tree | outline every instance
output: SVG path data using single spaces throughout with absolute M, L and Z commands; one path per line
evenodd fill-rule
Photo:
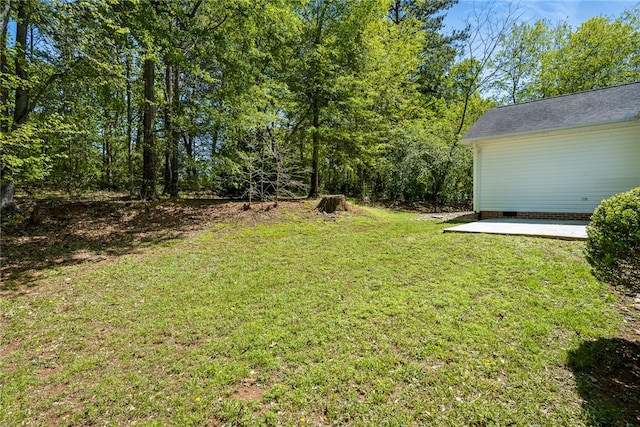
M 636 81 L 640 79 L 640 13 L 638 8 L 624 12 L 620 18 L 595 17 L 588 20 L 575 29 L 563 21 L 555 25 L 546 21 L 538 21 L 534 25 L 524 24 L 515 24 L 509 33 L 505 33 L 501 40 L 500 50 L 491 65 L 495 72 L 496 78 L 492 89 L 497 90 L 497 98 L 502 102 L 519 102 L 572 93 Z
M 142 185 L 140 193 L 140 197 L 144 200 L 153 200 L 157 198 L 156 185 L 156 161 L 155 124 L 155 114 L 156 110 L 155 103 L 155 60 L 151 57 L 152 53 L 147 53 L 144 62 L 143 71 L 144 93 L 143 124 L 143 166 Z
M 518 7 L 509 4 L 503 13 L 496 13 L 496 3 L 491 3 L 480 10 L 474 9 L 472 16 L 467 19 L 467 33 L 458 62 L 449 68 L 446 78 L 447 92 L 444 98 L 445 104 L 435 104 L 433 109 L 440 119 L 429 128 L 435 149 L 430 152 L 436 155 L 429 170 L 430 191 L 428 197 L 434 204 L 444 200 L 443 193 L 450 182 L 455 182 L 454 188 L 471 174 L 468 150 L 461 150 L 457 143 L 466 130 L 490 104 L 482 101 L 482 94 L 498 76 L 503 64 L 496 65 L 496 58 L 501 41 L 519 17 Z M 453 173 L 457 165 L 467 165 L 463 174 Z M 453 180 L 453 175 L 459 178 Z
M 302 30 L 296 36 L 295 43 L 297 50 L 293 71 L 289 78 L 288 85 L 295 95 L 299 109 L 298 114 L 308 126 L 311 142 L 311 173 L 309 191 L 309 197 L 316 197 L 320 189 L 320 181 L 321 163 L 326 155 L 326 142 L 330 129 L 325 125 L 335 114 L 344 110 L 349 103 L 349 89 L 341 90 L 345 88 L 353 88 L 352 81 L 361 69 L 365 60 L 364 52 L 366 52 L 364 36 L 367 25 L 378 20 L 386 14 L 386 7 L 379 2 L 371 1 L 318 0 L 306 2 L 296 9 Z
M 361 68 L 354 74 L 342 79 L 340 103 L 329 105 L 326 134 L 328 141 L 324 186 L 330 192 L 362 196 L 382 193 L 388 179 L 389 159 L 386 154 L 396 145 L 402 145 L 406 142 L 396 137 L 401 134 L 396 130 L 409 127 L 424 114 L 423 97 L 419 91 L 419 84 L 415 76 L 421 61 L 420 55 L 425 36 L 417 19 L 405 19 L 399 24 L 383 18 L 369 23 L 364 35 L 364 51 Z
M 447 71 L 454 62 L 457 54 L 456 44 L 464 41 L 468 36 L 469 27 L 462 31 L 455 31 L 450 34 L 443 34 L 445 16 L 444 12 L 456 4 L 459 0 L 394 0 L 391 5 L 389 12 L 389 17 L 394 24 L 401 25 L 410 21 L 418 24 L 423 36 L 423 47 L 420 53 L 421 63 L 417 71 L 417 80 L 420 92 L 431 97 L 439 97 L 444 95 L 445 85 L 444 77 Z
M 29 85 L 27 67 L 27 34 L 30 22 L 29 21 L 31 12 L 27 0 L 19 0 L 17 6 L 16 31 L 15 50 L 16 52 L 14 60 L 15 68 L 15 75 L 17 84 L 15 90 L 15 99 L 13 107 L 13 112 L 12 129 L 15 130 L 21 125 L 27 122 L 29 111 Z
M 537 26 L 512 26 L 516 11 L 499 21 L 490 8 L 476 15 L 476 26 L 464 32 L 445 34 L 442 19 L 455 0 L 182 0 L 144 0 L 135 2 L 14 0 L 0 7 L 2 43 L 0 90 L 2 142 L 2 180 L 46 185 L 74 192 L 97 189 L 126 190 L 145 199 L 157 198 L 156 185 L 164 175 L 164 194 L 175 197 L 181 188 L 211 191 L 221 195 L 239 196 L 257 182 L 261 198 L 280 197 L 288 189 L 299 195 L 298 176 L 307 176 L 310 197 L 324 191 L 353 195 L 428 199 L 441 204 L 469 199 L 471 154 L 456 143 L 474 118 L 492 103 L 483 99 L 489 92 L 516 101 L 543 94 L 540 76 L 543 61 L 533 54 L 541 49 L 548 53 L 565 46 L 561 35 L 537 35 Z M 246 158 L 258 158 L 259 167 L 248 166 Z M 623 22 L 632 26 L 638 16 L 630 14 Z M 260 175 L 246 180 L 249 168 Z M 463 54 L 455 60 L 458 47 Z
M 47 38 L 49 29 L 45 22 L 59 22 L 54 12 L 54 6 L 45 2 L 21 0 L 16 2 L 3 5 L 2 14 L 2 40 L 1 67 L 3 71 L 0 82 L 0 128 L 1 132 L 0 169 L 0 181 L 21 185 L 41 181 L 49 174 L 52 158 L 48 146 L 54 139 L 61 142 L 65 139 L 64 135 L 69 129 L 60 116 L 54 113 L 32 120 L 34 111 L 43 104 L 47 94 L 54 83 L 67 77 L 78 62 L 61 63 L 56 51 L 49 52 L 39 49 L 39 40 L 35 40 L 35 33 Z M 15 35 L 13 49 L 9 49 L 8 24 L 12 19 L 15 23 Z
M 552 34 L 547 21 L 538 20 L 532 25 L 525 23 L 514 24 L 510 32 L 502 37 L 502 46 L 491 65 L 496 68 L 499 75 L 494 84 L 494 88 L 504 95 L 500 95 L 500 100 L 506 103 L 515 103 L 537 99 L 541 97 L 540 90 L 538 86 L 538 77 L 542 71 L 542 56 L 550 47 Z M 563 27 L 562 23 L 559 28 Z
M 11 7 L 11 1 L 5 1 L 4 4 L 0 10 L 0 134 L 4 134 L 8 132 L 9 126 L 9 107 L 8 103 L 9 97 L 9 82 L 7 78 L 9 74 L 8 55 L 7 57 L 8 40 L 7 36 Z
M 539 77 L 539 84 L 542 95 L 546 97 L 572 93 L 640 80 L 640 8 L 624 14 L 621 18 L 613 19 L 600 16 L 587 20 L 560 42 L 558 46 L 544 52 L 542 56 L 542 65 Z

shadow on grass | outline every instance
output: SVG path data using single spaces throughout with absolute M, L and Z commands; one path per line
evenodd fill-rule
M 468 215 L 464 215 L 445 221 L 443 223 L 455 225 L 460 224 L 465 224 L 478 221 L 475 215 L 470 214 Z
M 600 339 L 589 342 L 583 342 L 577 350 L 570 352 L 568 361 L 576 379 L 578 391 L 584 400 L 584 407 L 593 425 L 614 426 L 635 426 L 640 425 L 640 343 L 618 338 L 611 339 Z
M 36 201 L 25 200 L 20 203 L 23 212 L 29 212 L 36 203 L 40 208 L 42 224 L 38 226 L 29 225 L 27 221 L 2 224 L 0 268 L 1 277 L 0 292 L 6 293 L 19 292 L 21 288 L 33 286 L 44 270 L 54 267 L 101 260 L 134 252 L 144 243 L 156 243 L 180 238 L 190 231 L 201 229 L 214 222 L 249 223 L 275 216 L 275 212 L 267 205 L 256 204 L 249 210 L 243 209 L 243 203 L 214 199 L 188 199 L 148 203 L 124 198 L 106 198 L 102 200 L 41 199 Z
M 470 212 L 463 212 L 458 215 L 452 216 L 443 221 L 444 223 L 453 225 L 458 224 L 464 224 L 478 221 L 476 213 Z

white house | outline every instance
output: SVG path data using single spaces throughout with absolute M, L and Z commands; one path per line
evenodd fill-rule
M 481 219 L 503 217 L 554 219 L 587 219 L 602 200 L 618 193 L 640 186 L 640 82 L 489 109 L 461 139 L 461 144 L 474 147 L 474 209 Z

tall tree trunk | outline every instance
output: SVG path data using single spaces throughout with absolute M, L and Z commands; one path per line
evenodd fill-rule
M 221 129 L 221 125 L 219 120 L 216 120 L 213 130 L 212 135 L 211 158 L 212 160 L 217 158 L 219 151 L 219 141 Z M 190 165 L 188 171 L 190 182 L 195 182 L 196 173 L 196 169 L 194 160 L 193 147 L 193 138 L 191 138 L 191 147 L 190 151 L 188 155 L 191 160 Z
M 114 120 L 106 107 L 104 111 L 103 134 L 102 154 L 103 166 L 103 180 L 102 185 L 103 189 L 111 189 L 113 177 L 112 164 L 113 159 L 112 150 L 112 140 L 114 127 L 113 122 Z
M 29 22 L 29 17 L 27 0 L 22 0 L 18 2 L 18 9 L 16 29 L 16 49 L 15 74 L 18 79 L 18 84 L 15 91 L 15 97 L 13 121 L 12 125 L 14 129 L 27 122 L 28 112 L 29 90 L 27 81 L 28 77 L 26 69 L 26 57 L 27 37 Z
M 165 77 L 166 98 L 165 113 L 165 129 L 167 137 L 167 144 L 165 154 L 164 193 L 168 194 L 172 197 L 178 197 L 178 152 L 179 134 L 175 126 L 174 117 L 177 111 L 177 73 L 173 65 L 167 62 L 166 64 Z
M 9 110 L 8 106 L 9 96 L 9 92 L 8 83 L 4 80 L 9 73 L 6 54 L 7 48 L 7 35 L 11 1 L 5 0 L 5 4 L 0 11 L 0 133 L 4 133 L 8 132 L 9 126 Z
M 170 190 L 171 173 L 170 166 L 171 161 L 169 147 L 165 147 L 164 154 L 163 182 L 163 187 L 162 194 L 165 195 L 169 194 Z
M 155 64 L 153 59 L 148 58 L 144 60 L 143 70 L 144 92 L 143 134 L 143 164 L 141 194 L 140 195 L 143 200 L 153 200 L 157 198 L 156 189 L 155 143 L 154 127 L 155 125 L 155 96 L 154 92 L 155 86 Z
M 171 178 L 170 197 L 178 197 L 179 189 L 178 185 L 179 171 L 179 165 L 178 161 L 179 153 L 179 148 L 180 132 L 175 120 L 173 119 L 170 137 L 172 156 L 172 163 L 171 168 L 173 173 Z M 179 72 L 177 68 L 174 68 L 173 73 L 173 113 L 175 117 L 180 114 Z
M 16 26 L 15 61 L 15 74 L 18 79 L 18 85 L 15 92 L 14 113 L 12 128 L 15 129 L 26 122 L 28 115 L 28 95 L 29 95 L 27 83 L 26 60 L 27 32 L 29 21 L 29 17 L 26 0 L 23 0 L 18 2 L 18 13 Z M 0 178 L 2 178 L 2 183 L 0 186 L 0 198 L 2 202 L 0 207 L 0 211 L 9 208 L 15 207 L 14 194 L 14 184 L 10 179 L 6 182 L 5 166 L 3 162 L 0 166 Z M 2 76 L 3 80 L 8 73 L 4 73 L 9 70 L 6 64 L 6 37 L 9 14 L 10 10 L 6 4 L 2 7 L 2 24 L 3 50 L 2 67 L 4 68 Z M 5 131 L 4 127 L 8 127 L 8 102 L 9 94 L 4 84 L 2 84 L 0 101 L 4 101 L 1 106 L 3 112 L 1 121 L 3 122 L 3 131 Z
M 162 194 L 165 195 L 169 194 L 170 190 L 171 174 L 171 166 L 170 151 L 168 145 L 169 141 L 165 139 L 164 155 L 163 178 L 163 187 Z
M 104 187 L 109 190 L 113 189 L 113 160 L 112 147 L 113 125 L 108 114 L 105 114 L 105 121 L 103 149 L 103 156 L 104 178 Z
M 194 150 L 194 136 L 188 132 L 183 133 L 183 145 L 184 145 L 187 157 L 187 180 L 190 190 L 198 190 L 197 181 L 197 177 L 195 165 Z M 216 151 L 212 151 L 212 160 L 214 157 Z M 218 138 L 214 135 L 214 141 Z
M 318 197 L 319 189 L 319 151 L 320 139 L 319 128 L 320 110 L 317 102 L 314 98 L 312 109 L 312 124 L 313 128 L 312 139 L 312 166 L 309 198 L 314 198 Z
M 164 115 L 165 137 L 164 158 L 163 191 L 163 195 L 169 194 L 170 190 L 172 175 L 171 165 L 172 163 L 171 158 L 170 137 L 172 125 L 172 103 L 173 93 L 172 66 L 165 58 L 165 96 Z
M 221 127 L 221 123 L 217 119 L 213 129 L 212 136 L 212 143 L 211 158 L 213 159 L 217 155 L 218 151 L 219 140 Z
M 71 195 L 74 189 L 74 184 L 75 180 L 74 173 L 74 161 L 72 139 L 69 137 L 67 147 L 67 173 L 68 171 L 67 180 L 67 194 Z
M 127 158 L 129 177 L 129 195 L 134 196 L 134 185 L 133 152 L 133 137 L 132 139 L 133 127 L 132 99 L 131 78 L 131 60 L 128 51 L 125 56 L 126 74 L 126 99 L 127 121 Z
M 0 74 L 0 138 L 9 131 L 9 95 L 8 82 L 5 80 L 8 75 L 8 70 L 6 53 L 7 45 L 7 33 L 10 11 L 10 2 L 5 0 L 5 3 L 0 11 Z M 5 182 L 5 166 L 4 162 L 0 162 L 0 212 L 14 210 L 16 206 L 14 198 L 14 193 L 15 185 L 11 182 Z

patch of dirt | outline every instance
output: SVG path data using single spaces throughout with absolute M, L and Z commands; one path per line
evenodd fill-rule
M 127 253 L 135 252 L 140 244 L 147 242 L 158 242 L 180 238 L 208 227 L 215 223 L 245 224 L 250 225 L 283 219 L 283 212 L 293 212 L 299 216 L 317 216 L 313 209 L 318 201 L 279 201 L 276 206 L 273 202 L 255 203 L 249 206 L 242 202 L 214 199 L 187 199 L 146 202 L 120 197 L 103 197 L 99 198 L 74 200 L 66 198 L 57 198 L 30 200 L 18 199 L 18 204 L 26 217 L 22 222 L 12 221 L 3 223 L 1 228 L 0 275 L 0 296 L 24 291 L 50 267 L 108 260 Z M 43 224 L 36 226 L 29 224 L 28 213 L 38 205 Z
M 461 212 L 438 212 L 422 214 L 415 220 L 422 221 L 441 221 L 445 222 L 454 221 L 472 221 L 477 219 L 476 214 L 471 211 L 465 211 Z
M 15 351 L 19 348 L 19 344 L 16 342 L 11 342 L 13 343 L 1 344 L 0 345 L 0 358 L 7 356 Z
M 243 384 L 233 393 L 233 398 L 238 399 L 244 400 L 261 401 L 266 391 L 263 387 L 258 384 Z
M 476 214 L 470 210 L 471 206 L 466 204 L 452 205 L 446 206 L 433 204 L 425 201 L 417 202 L 408 202 L 391 200 L 373 201 L 364 199 L 357 201 L 359 205 L 383 208 L 401 212 L 421 213 L 421 215 L 415 220 L 422 221 L 441 221 L 445 222 L 452 221 L 469 221 L 476 220 Z
M 436 214 L 445 213 L 450 213 L 467 212 L 471 210 L 471 205 L 462 203 L 455 205 L 440 205 L 431 203 L 424 201 L 410 202 L 395 200 L 375 200 L 362 199 L 357 200 L 357 204 L 365 206 L 378 207 L 403 212 L 432 213 Z
M 43 367 L 38 371 L 37 376 L 40 380 L 47 378 L 50 375 L 56 373 L 60 371 L 60 367 Z
M 236 399 L 246 400 L 250 400 L 260 402 L 265 394 L 266 392 L 264 385 L 258 383 L 254 376 L 254 372 L 252 371 L 252 375 L 248 378 L 243 379 L 242 383 L 236 390 L 233 394 L 232 397 Z

